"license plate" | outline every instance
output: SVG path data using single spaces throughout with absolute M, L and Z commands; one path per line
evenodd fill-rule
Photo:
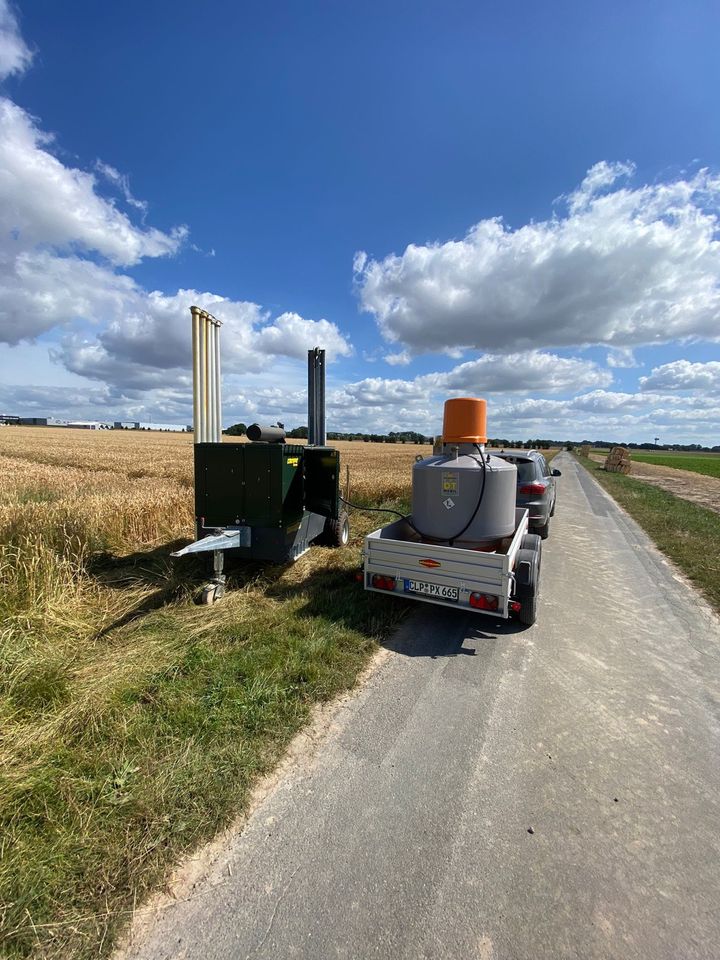
M 436 597 L 440 599 L 452 601 L 457 601 L 459 596 L 459 592 L 458 588 L 444 585 L 439 585 L 426 582 L 406 579 L 404 583 L 405 592 L 409 592 Z

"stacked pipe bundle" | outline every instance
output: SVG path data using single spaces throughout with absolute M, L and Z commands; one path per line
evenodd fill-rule
M 615 445 L 611 450 L 605 461 L 604 469 L 608 472 L 618 472 L 626 475 L 630 473 L 631 467 L 631 461 L 629 449 Z
M 191 306 L 192 324 L 193 370 L 193 422 L 195 443 L 221 443 L 221 390 L 219 336 L 221 322 L 206 311 L 196 306 Z

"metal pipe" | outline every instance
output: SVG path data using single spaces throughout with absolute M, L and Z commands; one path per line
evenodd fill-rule
M 209 442 L 208 403 L 208 394 L 209 388 L 208 379 L 208 329 L 207 314 L 203 313 L 203 321 L 201 342 L 202 370 L 202 392 L 201 399 L 202 407 L 201 416 L 202 424 L 203 442 Z
M 208 442 L 217 442 L 216 434 L 215 415 L 215 367 L 214 360 L 215 356 L 214 345 L 214 326 L 208 317 L 207 323 L 208 337 L 208 354 L 207 358 L 208 366 Z
M 220 352 L 220 322 L 216 320 L 215 329 L 215 359 L 216 381 L 216 411 L 217 433 L 217 442 L 221 442 L 222 436 L 222 390 Z
M 193 369 L 193 419 L 194 443 L 200 442 L 200 413 L 199 380 L 200 358 L 199 353 L 201 314 L 200 309 L 196 306 L 191 306 L 192 326 L 192 347 Z
M 250 425 L 247 429 L 246 434 L 249 440 L 253 442 L 284 443 L 286 438 L 286 433 L 284 429 L 276 426 L 266 426 L 255 423 Z

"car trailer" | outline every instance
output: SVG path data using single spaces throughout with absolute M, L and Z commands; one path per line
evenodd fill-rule
M 535 622 L 539 589 L 542 546 L 541 536 L 528 533 L 528 510 L 516 509 L 516 527 L 512 537 L 501 541 L 496 550 L 488 551 L 424 542 L 406 519 L 398 520 L 367 535 L 364 542 L 363 557 L 363 577 L 366 590 L 504 618 L 515 615 L 521 623 L 529 625 Z

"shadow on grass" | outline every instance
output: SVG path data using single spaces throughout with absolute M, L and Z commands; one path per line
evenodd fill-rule
M 469 646 L 524 632 L 528 627 L 514 619 L 504 620 L 498 617 L 477 614 L 407 599 L 401 596 L 388 596 L 363 590 L 362 582 L 357 581 L 355 572 L 334 568 L 317 570 L 299 584 L 276 583 L 267 590 L 268 596 L 285 600 L 300 589 L 307 596 L 306 601 L 296 614 L 309 618 L 321 617 L 354 629 L 377 635 L 380 623 L 391 624 L 388 635 L 379 637 L 380 644 L 393 652 L 412 657 L 447 657 L 476 654 Z

